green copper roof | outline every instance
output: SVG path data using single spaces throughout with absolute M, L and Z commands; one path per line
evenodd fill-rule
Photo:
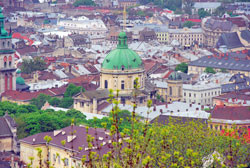
M 16 74 L 20 74 L 21 72 L 21 70 L 19 68 L 16 72 Z
M 11 38 L 11 35 L 9 34 L 8 33 L 5 29 L 4 26 L 4 20 L 5 18 L 2 12 L 2 8 L 0 6 L 0 39 Z
M 23 85 L 25 84 L 25 80 L 21 77 L 20 76 L 16 78 L 16 84 Z
M 130 49 L 128 49 L 127 41 L 127 37 L 125 32 L 121 32 L 119 35 L 118 40 L 118 44 L 116 49 L 111 51 L 105 58 L 102 64 L 102 68 L 104 69 L 108 69 L 113 70 L 113 69 L 117 70 L 121 70 L 122 68 L 127 69 L 134 69 L 138 68 L 142 66 L 142 61 L 138 54 L 132 50 Z
M 170 80 L 182 80 L 182 78 L 180 74 L 177 72 L 175 71 L 171 73 L 168 78 Z

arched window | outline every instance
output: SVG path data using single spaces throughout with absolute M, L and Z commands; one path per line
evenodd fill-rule
M 123 71 L 125 68 L 123 64 L 121 68 Z
M 105 87 L 107 90 L 108 86 L 108 82 L 109 81 L 105 80 Z
M 8 48 L 10 46 L 10 42 L 8 40 Z
M 5 47 L 5 42 L 3 40 L 2 45 L 4 49 Z
M 134 80 L 133 84 L 133 88 L 137 87 L 136 86 L 136 80 Z
M 13 66 L 12 65 L 12 57 L 10 55 L 8 59 L 9 63 L 9 67 Z
M 124 90 L 125 88 L 125 84 L 123 80 L 121 82 L 121 89 Z
M 5 56 L 4 59 L 4 68 L 8 67 L 7 66 L 7 56 Z

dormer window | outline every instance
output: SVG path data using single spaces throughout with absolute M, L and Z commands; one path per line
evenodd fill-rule
M 121 68 L 122 70 L 122 72 L 125 68 L 123 64 Z

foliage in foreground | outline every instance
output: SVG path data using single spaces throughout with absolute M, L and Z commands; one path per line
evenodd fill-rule
M 131 116 L 128 116 L 131 129 L 125 129 L 120 132 L 120 114 L 121 110 L 118 107 L 118 90 L 116 96 L 113 95 L 113 90 L 111 92 L 109 101 L 113 103 L 113 108 L 111 112 L 112 116 L 112 123 L 109 136 L 111 137 L 110 151 L 102 156 L 92 150 L 88 150 L 88 155 L 84 155 L 82 158 L 82 167 L 101 168 L 115 167 L 118 168 L 142 168 L 156 167 L 163 168 L 167 167 L 176 168 L 196 168 L 203 167 L 204 162 L 209 161 L 209 154 L 213 158 L 214 162 L 209 166 L 219 168 L 224 167 L 228 167 L 232 168 L 237 167 L 247 167 L 247 165 L 250 161 L 250 146 L 245 141 L 243 136 L 234 129 L 226 130 L 224 134 L 209 129 L 206 124 L 199 122 L 180 123 L 175 121 L 170 120 L 168 124 L 164 126 L 157 123 L 150 125 L 147 119 L 140 123 L 140 117 L 137 117 L 135 113 L 137 92 L 134 92 L 134 107 Z M 93 137 L 88 134 L 87 136 L 88 148 L 94 147 L 97 143 L 98 137 Z M 52 138 L 47 136 L 44 137 L 48 145 Z M 40 156 L 41 149 L 38 149 L 38 159 L 40 160 L 45 159 Z M 48 160 L 46 167 L 53 167 Z M 152 106 L 152 101 L 148 101 L 148 107 Z M 216 151 L 220 155 L 211 155 Z M 106 128 L 107 123 L 101 124 Z M 103 146 L 98 146 L 99 150 L 101 150 Z M 76 163 L 74 159 L 72 163 Z M 32 163 L 28 166 L 32 167 Z M 42 163 L 39 167 L 43 167 Z M 88 128 L 85 129 L 88 133 Z

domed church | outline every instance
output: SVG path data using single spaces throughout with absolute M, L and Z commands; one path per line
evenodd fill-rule
M 121 32 L 119 35 L 117 48 L 111 51 L 105 58 L 103 62 L 101 67 L 100 78 L 100 88 L 95 91 L 90 91 L 84 92 L 74 97 L 74 108 L 83 112 L 100 113 L 100 110 L 98 110 L 98 106 L 106 101 L 109 97 L 109 89 L 113 89 L 114 91 L 119 90 L 119 99 L 121 104 L 132 104 L 133 100 L 132 94 L 134 90 L 134 86 L 136 78 L 138 78 L 139 90 L 137 98 L 137 102 L 138 106 L 142 105 L 146 105 L 146 103 L 149 98 L 150 93 L 147 92 L 145 88 L 145 81 L 146 77 L 143 63 L 141 59 L 137 53 L 132 50 L 128 48 L 126 32 Z

